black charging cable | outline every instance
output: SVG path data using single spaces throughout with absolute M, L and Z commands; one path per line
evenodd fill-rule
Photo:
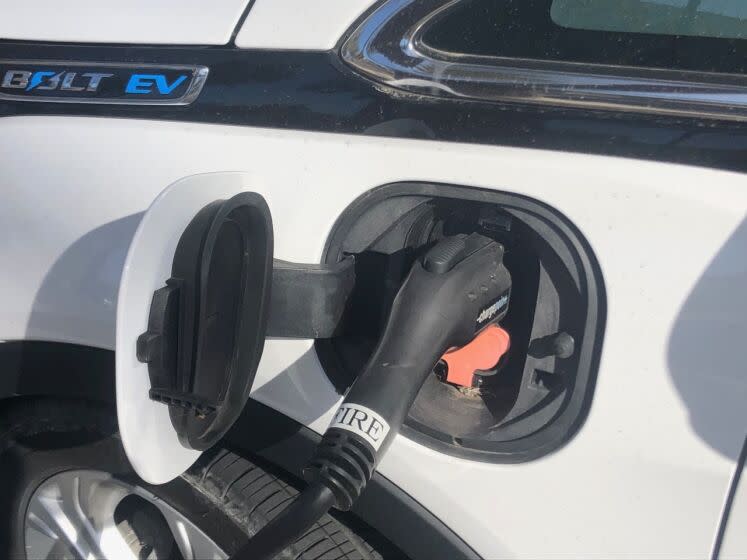
M 269 560 L 309 530 L 318 519 L 332 507 L 344 511 L 349 510 L 361 494 L 403 423 L 422 385 L 443 353 L 450 348 L 467 344 L 479 331 L 503 318 L 507 312 L 511 286 L 510 274 L 502 263 L 503 247 L 495 241 L 477 234 L 446 237 L 414 264 L 393 303 L 384 333 L 364 370 L 351 387 L 303 473 L 309 485 L 293 503 L 261 530 L 234 556 L 232 560 Z
M 293 503 L 272 520 L 259 532 L 232 558 L 237 560 L 242 559 L 260 560 L 273 558 L 287 546 L 297 540 L 317 522 L 335 503 L 335 498 L 331 491 L 322 484 L 312 484 L 305 489 Z

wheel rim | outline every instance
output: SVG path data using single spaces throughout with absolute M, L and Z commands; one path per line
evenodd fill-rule
M 32 494 L 25 516 L 25 545 L 28 558 L 39 559 L 54 558 L 111 559 L 115 560 L 130 559 L 137 560 L 138 556 L 128 543 L 115 520 L 115 512 L 122 501 L 129 496 L 136 496 L 155 507 L 170 531 L 176 545 L 185 560 L 204 559 L 222 560 L 228 557 L 208 536 L 182 514 L 146 489 L 115 478 L 109 473 L 91 470 L 76 470 L 59 473 L 44 481 Z

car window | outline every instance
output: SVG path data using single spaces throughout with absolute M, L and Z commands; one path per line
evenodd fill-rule
M 454 53 L 590 63 L 728 73 L 745 73 L 747 66 L 747 0 L 463 0 L 433 22 L 423 36 L 423 42 L 430 47 Z
M 553 0 L 550 10 L 552 21 L 556 24 L 565 28 L 622 32 L 741 39 L 747 38 L 747 0 Z

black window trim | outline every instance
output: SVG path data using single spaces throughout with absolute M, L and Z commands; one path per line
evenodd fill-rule
M 386 0 L 366 16 L 343 43 L 340 50 L 342 58 L 354 71 L 389 88 L 416 95 L 455 99 L 545 105 L 738 121 L 747 121 L 747 76 L 742 75 L 555 61 L 464 54 L 442 51 L 425 44 L 422 38 L 429 26 L 465 0 Z

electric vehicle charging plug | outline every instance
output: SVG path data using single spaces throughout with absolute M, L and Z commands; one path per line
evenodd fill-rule
M 465 346 L 447 351 L 442 357 L 435 371 L 441 380 L 465 388 L 479 387 L 481 381 L 484 377 L 478 376 L 477 372 L 494 368 L 503 356 L 508 352 L 510 345 L 510 337 L 507 331 L 495 324 L 491 324 L 486 327 L 470 342 Z
M 418 392 L 440 358 L 450 348 L 464 346 L 486 327 L 500 321 L 508 310 L 511 287 L 510 274 L 503 264 L 503 247 L 495 241 L 477 234 L 446 237 L 437 244 L 420 260 L 416 261 L 394 300 L 384 332 L 372 356 L 363 371 L 350 388 L 303 474 L 309 486 L 293 504 L 249 541 L 233 558 L 251 560 L 271 558 L 290 544 L 331 507 L 348 511 L 360 495 L 401 427 Z

